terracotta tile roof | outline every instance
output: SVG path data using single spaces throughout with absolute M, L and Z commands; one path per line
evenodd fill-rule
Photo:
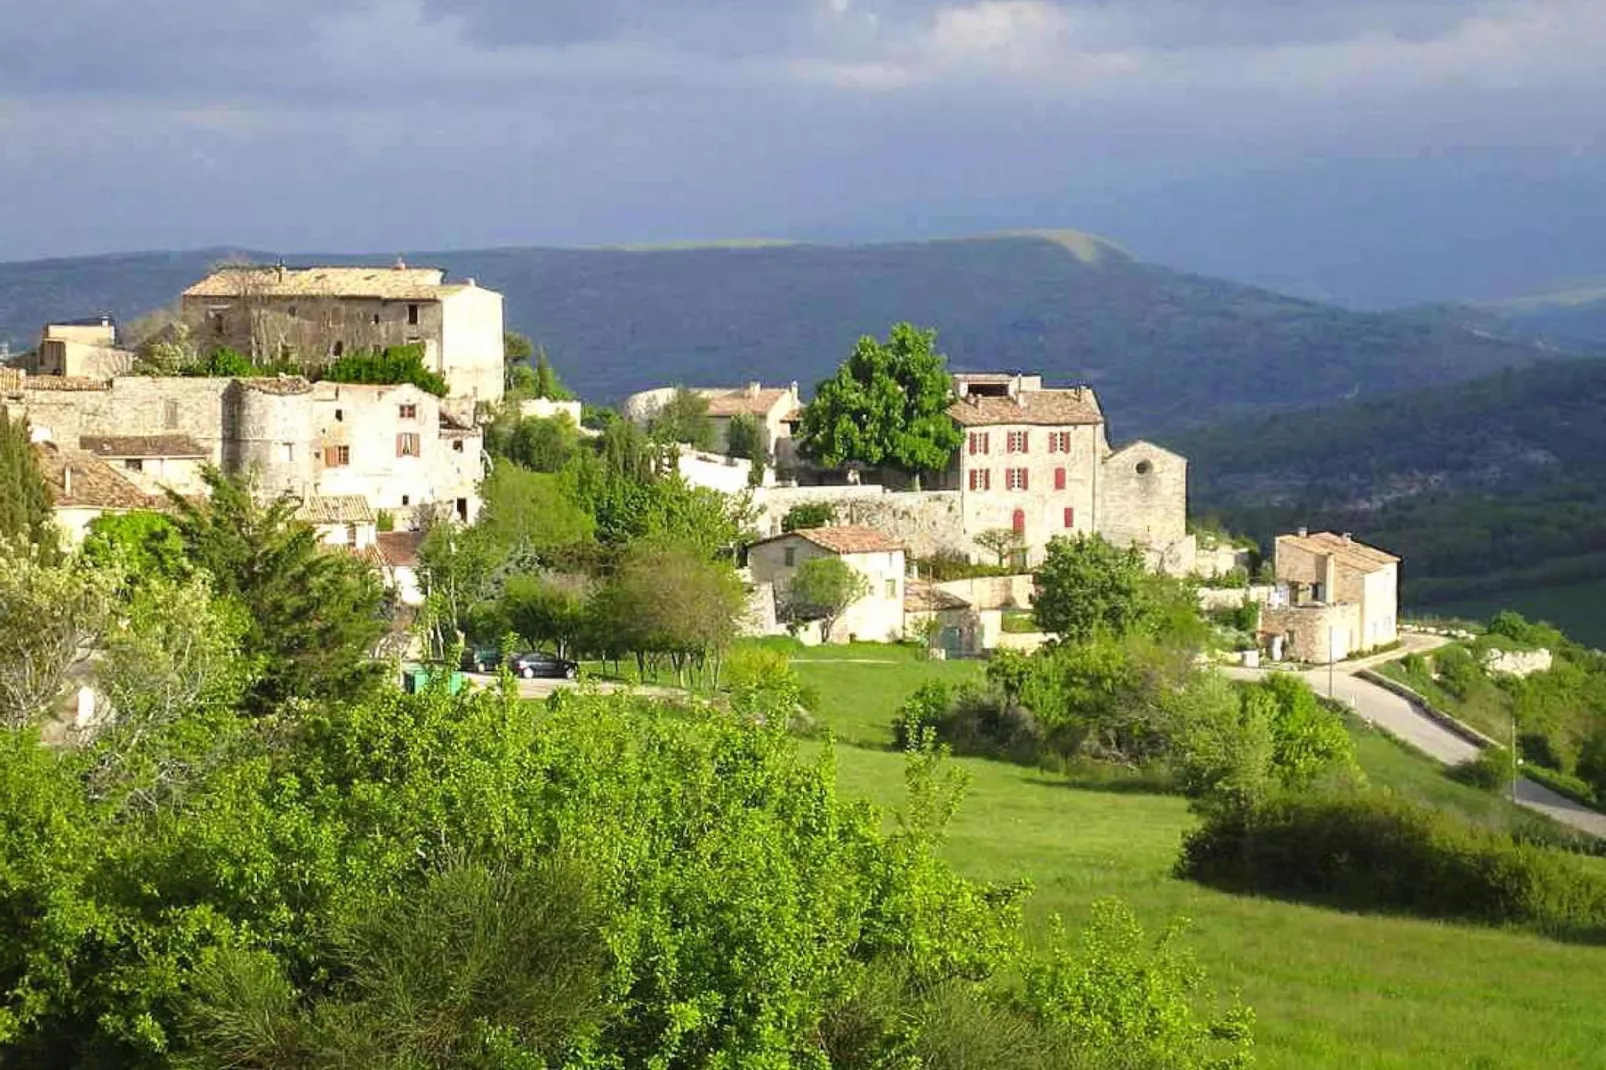
M 142 491 L 109 464 L 92 454 L 78 450 L 64 450 L 54 443 L 43 442 L 35 444 L 36 457 L 56 508 L 89 508 L 123 510 L 156 508 L 160 503 L 159 499 Z
M 1361 572 L 1373 572 L 1400 562 L 1401 558 L 1381 550 L 1331 532 L 1318 532 L 1307 535 L 1280 535 L 1276 541 L 1280 544 L 1286 544 L 1316 555 L 1331 555 L 1344 564 Z
M 23 384 L 25 390 L 38 391 L 59 391 L 63 392 L 84 391 L 109 391 L 111 383 L 107 380 L 74 376 L 28 376 Z
M 79 442 L 80 448 L 99 457 L 122 459 L 129 458 L 205 458 L 209 453 L 187 435 L 169 434 L 145 436 L 81 436 Z
M 830 552 L 844 555 L 866 553 L 900 551 L 905 548 L 902 543 L 873 528 L 854 525 L 836 526 L 798 530 L 759 541 L 759 545 L 794 536 L 802 538 Z
M 393 567 L 417 567 L 419 563 L 419 551 L 425 534 L 421 532 L 401 531 L 403 532 L 379 532 L 376 537 L 377 545 L 386 562 Z
M 310 524 L 362 524 L 375 522 L 375 516 L 366 498 L 360 495 L 338 495 L 334 496 L 314 496 L 303 499 L 295 514 L 298 519 Z
M 712 417 L 729 417 L 744 413 L 766 418 L 776 406 L 790 395 L 790 389 L 766 388 L 751 392 L 745 388 L 716 388 L 712 389 L 700 389 L 695 392 L 709 400 L 708 415 Z
M 1069 425 L 1100 424 L 1103 420 L 1096 406 L 1083 399 L 1075 390 L 1024 391 L 1018 398 L 971 396 L 965 400 L 955 402 L 948 411 L 955 421 L 964 426 L 984 426 L 1013 424 L 1059 426 Z
M 956 595 L 938 588 L 928 580 L 907 580 L 905 586 L 904 611 L 910 613 L 935 612 L 949 610 L 967 609 L 971 607 L 971 603 Z
M 424 301 L 437 300 L 465 287 L 443 285 L 444 270 L 431 268 L 382 267 L 316 267 L 280 270 L 277 266 L 263 265 L 219 270 L 185 290 L 184 297 L 215 298 L 238 298 L 246 293 L 274 298 L 309 297 L 357 298 Z

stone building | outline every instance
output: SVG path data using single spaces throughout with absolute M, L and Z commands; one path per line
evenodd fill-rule
M 75 546 L 82 542 L 90 524 L 99 517 L 155 507 L 159 502 L 127 479 L 122 472 L 91 453 L 61 446 L 51 441 L 36 441 L 34 447 L 36 460 L 51 495 L 54 519 L 67 544 Z
M 80 448 L 121 470 L 126 479 L 149 494 L 160 495 L 170 490 L 185 496 L 201 493 L 204 489 L 202 470 L 208 459 L 208 452 L 186 434 L 148 435 L 80 435 L 78 442 Z
M 1300 529 L 1296 534 L 1279 536 L 1274 547 L 1277 594 L 1272 603 L 1262 609 L 1261 630 L 1274 644 L 1280 639 L 1284 655 L 1299 661 L 1326 663 L 1397 642 L 1398 557 L 1354 540 L 1351 536 Z
M 1016 374 L 955 375 L 956 402 L 948 412 L 964 432 L 964 439 L 939 484 L 963 495 L 964 533 L 971 539 L 987 530 L 1009 529 L 1019 536 L 1018 563 L 1028 568 L 1040 563 L 1051 537 L 1097 533 L 1117 545 L 1141 547 L 1154 566 L 1177 575 L 1194 568 L 1195 544 L 1186 527 L 1187 459 L 1143 440 L 1115 450 L 1107 442 L 1105 418 L 1091 388 L 1043 388 L 1041 376 Z M 967 548 L 974 557 L 984 552 L 973 545 Z
M 788 469 L 798 464 L 794 438 L 802 407 L 798 383 L 792 382 L 787 388 L 767 388 L 758 382 L 750 382 L 743 387 L 692 388 L 692 392 L 708 400 L 708 416 L 714 428 L 714 452 L 728 452 L 729 430 L 732 419 L 743 415 L 753 417 L 759 429 L 759 447 L 767 464 Z M 627 397 L 622 410 L 627 417 L 643 425 L 673 396 L 677 388 L 670 387 L 641 392 Z
M 483 473 L 482 433 L 453 415 L 441 400 L 409 384 L 383 386 L 310 382 L 297 377 L 231 379 L 132 377 L 108 379 L 24 376 L 7 386 L 2 403 L 29 419 L 37 434 L 69 448 L 77 443 L 97 449 L 153 490 L 167 486 L 186 494 L 189 479 L 204 462 L 228 472 L 251 472 L 264 496 L 362 496 L 373 509 L 390 511 L 399 528 L 422 522 L 426 514 L 448 514 L 472 521 L 479 509 L 477 483 Z M 174 480 L 166 484 L 144 465 L 147 459 L 157 459 Z
M 136 355 L 132 351 L 119 347 L 115 322 L 108 316 L 48 324 L 42 329 L 40 342 L 27 369 L 35 375 L 107 377 L 126 374 L 132 370 Z
M 760 541 L 748 547 L 748 564 L 755 586 L 774 590 L 777 603 L 783 602 L 791 579 L 806 561 L 827 556 L 838 557 L 866 578 L 869 588 L 867 596 L 850 606 L 835 623 L 832 634 L 825 641 L 897 641 L 904 636 L 905 552 L 902 543 L 873 528 L 848 525 L 796 531 Z
M 423 347 L 425 366 L 440 373 L 450 385 L 450 398 L 471 411 L 474 404 L 499 402 L 504 388 L 504 320 L 502 295 L 468 280 L 449 284 L 442 269 L 408 267 L 400 262 L 394 267 L 288 267 L 249 265 L 223 268 L 185 290 L 180 300 L 180 315 L 198 346 L 225 345 L 260 360 L 292 355 L 311 360 L 329 360 L 359 350 L 416 343 Z

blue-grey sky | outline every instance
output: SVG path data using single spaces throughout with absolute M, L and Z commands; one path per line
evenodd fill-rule
M 1606 269 L 1606 0 L 550 0 L 0 0 L 0 259 L 230 244 L 291 252 L 657 242 L 754 236 L 827 240 L 890 239 L 1027 227 L 1078 227 L 1107 235 L 1146 259 L 1364 303 L 1497 295 Z

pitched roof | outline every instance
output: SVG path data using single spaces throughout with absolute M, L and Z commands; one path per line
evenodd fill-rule
M 1101 424 L 1103 419 L 1096 407 L 1086 401 L 1077 390 L 1022 391 L 1017 398 L 969 395 L 965 400 L 957 401 L 947 410 L 954 420 L 964 426 L 983 426 L 1016 424 L 1053 426 Z
M 153 508 L 159 504 L 159 500 L 141 490 L 110 465 L 92 454 L 79 450 L 64 449 L 51 442 L 35 443 L 35 450 L 41 472 L 50 490 L 54 507 L 128 510 Z
M 1369 572 L 1377 571 L 1391 564 L 1396 564 L 1402 559 L 1384 551 L 1331 532 L 1318 532 L 1305 535 L 1284 535 L 1277 538 L 1278 544 L 1286 544 L 1316 555 L 1331 555 L 1342 563 L 1359 571 Z
M 905 584 L 904 609 L 906 613 L 935 612 L 946 610 L 968 609 L 972 604 L 955 594 L 936 587 L 932 582 L 924 580 L 908 580 Z
M 408 531 L 379 532 L 376 537 L 377 546 L 386 562 L 393 567 L 415 567 L 419 565 L 419 550 L 424 538 L 424 533 Z
M 204 458 L 209 454 L 187 435 L 178 434 L 143 436 L 81 436 L 79 442 L 80 448 L 97 456 L 120 459 L 131 458 Z
M 313 267 L 301 269 L 282 269 L 272 264 L 220 269 L 185 290 L 184 297 L 219 298 L 238 298 L 245 295 L 276 297 L 341 297 L 400 300 L 437 300 L 465 287 L 443 285 L 445 271 L 433 268 L 381 267 Z
M 375 522 L 375 516 L 366 498 L 360 495 L 338 495 L 334 496 L 311 496 L 302 500 L 296 512 L 297 519 L 312 524 L 359 524 Z
M 695 392 L 709 401 L 708 415 L 712 417 L 728 417 L 740 414 L 749 414 L 762 417 L 768 415 L 778 403 L 790 395 L 790 389 L 774 388 L 764 388 L 754 391 L 744 388 L 714 388 L 710 389 L 699 389 Z
M 904 545 L 876 529 L 855 525 L 836 526 L 797 530 L 762 540 L 756 546 L 795 536 L 806 540 L 832 553 L 847 555 L 865 553 L 902 551 Z

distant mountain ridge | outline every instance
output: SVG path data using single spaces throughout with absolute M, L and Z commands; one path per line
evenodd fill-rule
M 1470 381 L 1379 398 L 1237 420 L 1166 437 L 1164 443 L 1190 456 L 1192 512 L 1217 515 L 1230 526 L 1263 539 L 1300 523 L 1349 531 L 1405 556 L 1407 593 L 1419 603 L 1606 573 L 1606 359 L 1551 360 Z
M 1386 393 L 1464 379 L 1545 356 L 1544 349 L 1444 319 L 1389 313 L 1360 313 L 1137 261 L 1113 242 L 1070 230 L 920 242 L 848 246 L 746 242 L 630 250 L 524 248 L 405 253 L 408 262 L 438 266 L 506 293 L 509 325 L 544 345 L 569 384 L 586 397 L 612 402 L 635 390 L 678 382 L 693 385 L 799 381 L 807 390 L 831 371 L 861 334 L 881 334 L 898 319 L 936 327 L 955 368 L 1035 368 L 1053 380 L 1093 383 L 1121 438 L 1213 422 L 1228 416 Z M 27 347 L 47 319 L 107 312 L 125 319 L 170 302 L 229 249 L 0 264 L 0 338 Z M 368 256 L 286 255 L 288 263 L 390 263 L 395 254 Z M 249 252 L 250 258 L 272 262 L 277 254 Z

